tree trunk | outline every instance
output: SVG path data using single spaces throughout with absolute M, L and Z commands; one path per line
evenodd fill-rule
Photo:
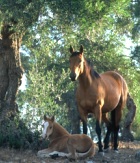
M 18 91 L 18 87 L 19 87 L 21 83 L 22 73 L 23 75 L 23 70 L 21 66 L 21 63 L 19 49 L 21 45 L 22 35 L 11 30 L 11 26 L 7 25 L 9 24 L 4 24 L 1 31 L 0 46 L 0 121 L 5 118 L 6 115 L 8 115 L 7 113 L 11 113 L 9 115 L 14 114 L 18 111 L 18 107 L 15 100 L 16 100 L 16 95 Z
M 122 133 L 122 137 L 121 139 L 125 141 L 133 141 L 134 139 L 134 137 L 131 132 L 131 126 L 135 116 L 136 110 L 136 106 L 133 99 L 132 99 L 130 95 L 128 95 L 126 104 L 127 106 L 128 112 L 125 119 L 124 124 L 123 132 Z
M 69 95 L 69 97 L 67 101 L 68 111 L 68 118 L 70 122 L 71 126 L 71 134 L 80 134 L 80 117 L 77 106 L 76 100 L 75 98 L 72 102 L 71 99 L 75 96 L 76 92 L 76 88 L 74 92 L 74 93 Z
M 75 108 L 77 107 L 71 107 L 70 109 L 69 107 L 68 115 L 69 113 L 68 117 L 69 115 L 69 120 L 71 124 L 71 134 L 80 134 L 80 117 L 77 109 Z

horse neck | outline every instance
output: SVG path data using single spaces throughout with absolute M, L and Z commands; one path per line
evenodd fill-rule
M 91 68 L 88 64 L 86 60 L 84 67 L 84 70 L 82 74 L 80 75 L 78 79 L 79 79 L 79 82 L 80 86 L 87 88 L 87 87 L 91 85 L 91 84 L 94 79 L 95 78 L 91 76 Z
M 69 134 L 62 126 L 55 122 L 54 123 L 53 128 L 53 132 L 50 136 L 49 138 L 51 142 L 52 140 L 53 142 L 53 140 L 63 136 L 65 135 L 69 135 Z

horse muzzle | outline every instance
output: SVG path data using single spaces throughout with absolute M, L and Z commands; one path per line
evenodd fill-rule
M 71 82 L 72 81 L 76 81 L 76 74 L 74 73 L 70 73 Z

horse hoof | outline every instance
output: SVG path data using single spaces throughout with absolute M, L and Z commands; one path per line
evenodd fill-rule
M 108 153 L 110 149 L 110 148 L 107 148 L 103 150 L 105 151 L 103 152 Z
M 116 150 L 113 151 L 117 154 L 119 153 L 118 149 L 117 148 Z
M 104 156 L 104 152 L 98 152 L 99 155 Z

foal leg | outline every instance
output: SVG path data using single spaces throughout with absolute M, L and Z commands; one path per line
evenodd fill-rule
M 68 139 L 67 143 L 67 147 L 69 156 L 67 157 L 70 159 L 75 159 L 73 160 L 77 159 L 76 150 L 73 145 L 73 143 L 71 139 Z
M 48 149 L 44 149 L 39 151 L 38 150 L 37 157 L 43 158 L 46 157 L 50 157 L 50 153 L 53 152 L 50 148 L 46 148 Z

